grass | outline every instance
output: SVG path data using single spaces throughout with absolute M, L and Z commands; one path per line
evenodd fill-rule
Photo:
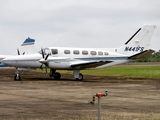
M 127 66 L 123 65 L 125 66 L 117 66 L 111 67 L 95 70 L 82 70 L 81 73 L 83 73 L 85 75 L 107 76 L 124 76 L 133 77 L 148 78 L 160 78 L 160 66 Z M 60 70 L 57 71 L 61 73 L 72 74 L 72 71 Z
M 147 78 L 160 78 L 160 65 L 158 65 L 159 63 L 154 64 L 156 65 L 150 65 L 150 66 L 145 64 L 144 66 L 143 64 L 137 65 L 126 65 L 114 66 L 106 68 L 94 70 L 81 70 L 81 73 L 85 75 L 89 75 L 102 76 L 121 76 L 130 77 Z M 73 72 L 71 69 L 70 71 L 66 70 L 57 70 L 58 72 L 66 74 L 73 74 Z M 39 68 L 37 71 L 41 72 L 41 71 Z

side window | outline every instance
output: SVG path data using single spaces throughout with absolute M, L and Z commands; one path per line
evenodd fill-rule
M 65 55 L 66 54 L 70 54 L 70 50 L 64 50 Z
M 88 55 L 88 51 L 84 50 L 82 52 L 83 55 Z
M 92 55 L 96 55 L 97 54 L 96 51 L 91 51 L 90 54 Z
M 98 54 L 99 55 L 103 55 L 103 52 L 99 51 Z
M 73 53 L 75 54 L 79 54 L 79 51 L 78 50 L 74 50 Z
M 108 55 L 109 53 L 108 52 L 104 52 L 104 55 Z
M 56 54 L 58 54 L 58 49 L 51 49 L 53 55 Z

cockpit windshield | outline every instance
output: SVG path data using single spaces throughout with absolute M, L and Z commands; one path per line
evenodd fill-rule
M 43 50 L 45 56 L 46 55 L 48 54 L 51 55 L 51 52 L 49 48 L 44 48 L 44 49 L 41 50 L 37 53 L 42 54 L 42 50 Z

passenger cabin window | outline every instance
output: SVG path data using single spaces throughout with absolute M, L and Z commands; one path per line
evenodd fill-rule
M 70 54 L 70 50 L 64 50 L 65 55 L 66 54 Z
M 92 55 L 96 55 L 97 54 L 96 51 L 91 51 L 90 54 Z
M 51 49 L 53 55 L 56 54 L 58 54 L 58 49 Z
M 75 54 L 79 54 L 79 51 L 78 50 L 74 50 L 73 53 Z
M 103 52 L 99 51 L 98 54 L 99 55 L 103 55 Z
M 104 52 L 105 55 L 108 55 L 108 52 Z
M 84 50 L 82 52 L 83 55 L 88 55 L 88 51 Z

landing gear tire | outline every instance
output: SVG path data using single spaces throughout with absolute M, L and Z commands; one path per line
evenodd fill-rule
M 17 74 L 14 76 L 14 80 L 17 81 L 21 81 L 21 78 L 19 74 Z
M 75 79 L 81 81 L 83 80 L 83 76 L 80 72 L 79 76 L 80 77 Z
M 57 71 L 54 75 L 54 79 L 59 80 L 61 78 L 61 74 L 58 72 Z

